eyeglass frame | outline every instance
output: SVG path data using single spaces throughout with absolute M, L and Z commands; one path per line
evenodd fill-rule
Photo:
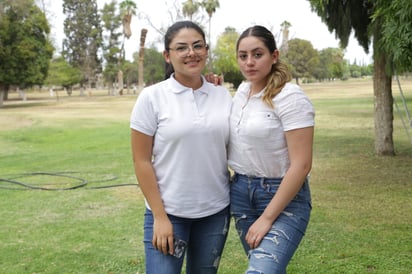
M 185 57 L 189 54 L 191 50 L 196 54 L 199 55 L 203 53 L 203 51 L 205 51 L 209 49 L 209 48 L 208 44 L 207 44 L 202 41 L 197 41 L 190 45 L 186 43 L 178 43 L 178 45 L 174 48 L 169 48 L 171 47 L 166 48 L 166 50 L 171 51 L 175 51 L 178 56 L 181 57 Z M 196 46 L 201 46 L 200 48 L 196 48 Z

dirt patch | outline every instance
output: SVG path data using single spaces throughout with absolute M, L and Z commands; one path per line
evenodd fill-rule
M 32 126 L 34 122 L 32 118 L 26 117 L 16 116 L 8 115 L 4 118 L 0 119 L 0 128 L 3 129 L 14 130 L 19 128 Z
M 4 102 L 3 106 L 0 110 L 0 114 L 4 117 L 0 121 L 0 125 L 2 129 L 16 129 L 24 127 L 31 126 L 36 123 L 47 125 L 64 122 L 67 119 L 94 120 L 117 121 L 128 121 L 137 96 L 132 94 L 120 96 L 109 96 L 103 93 L 92 96 L 81 96 L 77 95 L 67 96 L 60 96 L 59 100 L 50 96 L 45 92 L 27 92 L 27 100 L 23 101 L 15 98 L 16 94 L 10 94 L 9 100 Z

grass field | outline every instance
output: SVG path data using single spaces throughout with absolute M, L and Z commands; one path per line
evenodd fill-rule
M 27 92 L 27 100 L 22 102 L 14 92 L 0 109 L 0 273 L 144 273 L 144 257 L 142 241 L 144 203 L 133 173 L 129 136 L 129 115 L 135 101 L 136 95 L 110 96 L 104 91 L 94 91 L 92 96 L 80 96 L 75 92 L 70 98 L 61 92 L 58 100 L 47 92 Z M 371 79 L 302 85 L 316 107 L 316 124 L 313 169 L 311 175 L 313 206 L 311 221 L 304 239 L 288 268 L 288 273 L 350 273 L 411 274 L 412 269 L 412 145 L 398 113 L 395 110 L 394 129 L 395 157 L 377 157 L 374 153 L 373 96 Z M 219 272 L 223 274 L 242 274 L 247 262 L 232 224 Z M 412 109 L 412 80 L 401 79 L 409 110 Z M 394 85 L 393 93 L 398 104 L 402 108 L 398 88 Z

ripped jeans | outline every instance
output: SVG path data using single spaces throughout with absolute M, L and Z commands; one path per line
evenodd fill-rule
M 295 197 L 274 222 L 271 229 L 265 236 L 257 248 L 251 250 L 247 243 L 245 237 L 249 228 L 262 213 L 275 194 L 281 182 L 281 178 L 269 178 L 251 177 L 244 175 L 236 174 L 232 177 L 231 190 L 231 214 L 234 218 L 237 231 L 245 251 L 248 255 L 249 259 L 249 267 L 245 273 L 250 274 L 254 273 L 275 274 L 286 273 L 286 268 L 298 246 L 306 230 L 309 220 L 311 209 L 311 195 L 307 179 Z
M 154 248 L 152 244 L 153 230 L 153 216 L 150 210 L 146 208 L 144 223 L 144 238 L 146 274 L 181 274 L 183 263 L 185 255 L 186 255 L 186 274 L 213 274 L 217 273 L 218 268 L 221 256 L 228 234 L 230 218 L 229 207 L 213 215 L 201 218 L 193 219 L 184 218 L 168 215 L 169 218 L 172 223 L 175 237 L 187 242 L 186 254 L 178 258 L 171 255 L 165 255 Z

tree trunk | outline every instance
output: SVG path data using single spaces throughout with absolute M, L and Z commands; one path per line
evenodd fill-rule
M 123 16 L 123 21 L 122 19 L 123 27 L 123 33 L 127 38 L 128 39 L 130 38 L 132 34 L 131 27 L 132 14 L 127 14 Z
M 280 49 L 282 56 L 286 56 L 288 52 L 288 48 L 289 34 L 289 27 L 288 25 L 284 25 L 282 31 L 282 43 Z
M 4 99 L 5 91 L 5 87 L 4 85 L 0 83 L 0 108 L 2 107 Z
M 123 95 L 123 85 L 124 87 L 123 78 L 123 74 L 122 70 L 119 70 L 117 75 L 117 79 L 118 85 L 116 93 L 120 95 Z
M 139 51 L 139 55 L 138 74 L 138 94 L 144 86 L 144 51 L 145 43 L 147 32 L 148 30 L 143 28 L 141 31 L 140 46 Z
M 392 79 L 390 74 L 387 70 L 388 59 L 385 54 L 377 54 L 378 49 L 375 45 L 379 43 L 375 39 L 374 44 L 374 76 L 373 83 L 375 104 L 374 105 L 375 140 L 375 152 L 380 156 L 394 156 L 395 154 L 393 140 L 393 109 L 392 84 Z

